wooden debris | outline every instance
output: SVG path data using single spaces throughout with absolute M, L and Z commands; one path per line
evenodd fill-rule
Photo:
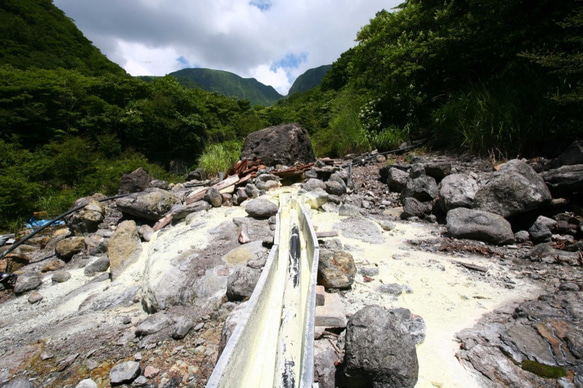
M 223 180 L 212 186 L 211 187 L 215 188 L 220 191 L 230 186 L 234 185 L 239 182 L 239 178 L 238 174 L 233 176 L 230 176 Z M 188 205 L 203 199 L 206 192 L 206 188 L 193 194 L 186 198 L 185 203 Z
M 167 225 L 171 222 L 173 218 L 173 214 L 171 213 L 169 213 L 159 220 L 156 223 L 153 228 L 153 230 L 154 232 L 159 230 L 163 228 L 163 227 Z
M 287 169 L 281 170 L 275 170 L 271 172 L 272 174 L 277 176 L 281 178 L 287 178 L 303 174 L 306 171 L 313 167 L 314 163 L 310 163 L 308 164 L 295 166 Z
M 471 270 L 473 270 L 485 273 L 488 272 L 488 268 L 484 267 L 469 263 L 459 262 L 459 261 L 455 263 L 457 264 Z

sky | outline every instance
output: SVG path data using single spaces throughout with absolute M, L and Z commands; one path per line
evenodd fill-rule
M 286 95 L 294 80 L 308 69 L 332 63 L 344 52 L 355 45 L 356 33 L 382 9 L 391 10 L 403 0 L 55 0 L 54 4 L 72 19 L 85 36 L 111 60 L 120 65 L 131 75 L 151 75 L 162 76 L 181 69 L 198 67 L 229 71 L 245 78 L 255 78 L 264 84 L 273 86 L 279 93 Z

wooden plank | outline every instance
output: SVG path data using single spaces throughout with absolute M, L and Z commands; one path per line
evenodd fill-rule
M 215 188 L 219 191 L 235 184 L 239 182 L 239 175 L 234 175 L 228 177 L 222 181 L 210 187 Z M 185 203 L 188 205 L 203 199 L 206 192 L 207 188 L 193 194 L 186 198 Z

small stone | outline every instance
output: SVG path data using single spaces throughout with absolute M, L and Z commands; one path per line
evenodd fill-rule
M 394 283 L 390 284 L 384 284 L 379 287 L 379 291 L 382 293 L 389 294 L 389 295 L 398 296 L 402 294 L 403 292 L 403 287 L 399 284 Z
M 70 355 L 58 363 L 57 368 L 58 371 L 63 371 L 69 367 L 76 360 L 79 355 L 79 353 L 75 353 Z
M 578 285 L 576 283 L 572 282 L 564 282 L 560 284 L 559 289 L 562 291 L 572 291 L 576 292 L 580 291 L 580 289 Z
M 91 379 L 85 379 L 81 381 L 74 387 L 77 388 L 98 388 L 98 386 L 96 382 Z
M 46 264 L 41 268 L 41 272 L 49 272 L 59 270 L 64 268 L 66 264 L 63 260 L 57 259 L 52 259 Z
M 67 271 L 62 271 L 62 270 L 54 273 L 52 277 L 52 282 L 55 283 L 63 283 L 67 281 L 71 278 L 71 274 Z
M 139 376 L 141 370 L 139 362 L 134 361 L 128 361 L 117 365 L 112 368 L 110 372 L 110 383 L 113 385 L 118 385 L 132 382 L 134 380 Z
M 44 298 L 43 295 L 36 291 L 32 291 L 34 292 L 31 292 L 28 298 L 28 302 L 31 304 L 34 304 L 39 302 Z
M 84 272 L 85 276 L 93 276 L 98 273 L 105 272 L 109 267 L 110 261 L 109 263 L 109 258 L 107 256 L 103 256 L 94 260 L 89 264 L 85 267 Z
M 376 267 L 364 267 L 359 269 L 359 273 L 364 276 L 369 276 L 367 277 L 375 276 L 379 275 L 379 269 Z
M 358 216 L 360 215 L 360 211 L 356 206 L 349 204 L 342 204 L 339 209 L 339 215 L 341 216 L 345 216 L 349 217 Z
M 150 365 L 147 365 L 144 371 L 144 376 L 149 379 L 156 377 L 160 372 L 160 369 L 154 367 Z
M 396 228 L 396 224 L 390 221 L 381 221 L 380 224 L 381 228 L 385 231 L 390 231 Z
M 515 239 L 516 243 L 524 243 L 529 241 L 530 239 L 530 235 L 528 231 L 524 230 L 521 230 L 515 233 Z
M 146 386 L 148 383 L 148 379 L 144 376 L 140 376 L 132 382 L 131 386 L 134 387 L 139 387 Z
M 34 388 L 34 385 L 29 380 L 21 378 L 17 378 L 12 380 L 7 383 L 2 385 L 2 388 Z

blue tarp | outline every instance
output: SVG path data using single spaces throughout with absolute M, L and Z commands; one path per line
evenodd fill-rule
M 37 220 L 33 217 L 31 217 L 24 226 L 28 229 L 38 229 L 52 222 L 50 220 L 45 219 Z M 54 225 L 64 225 L 64 221 L 60 220 L 52 223 Z

